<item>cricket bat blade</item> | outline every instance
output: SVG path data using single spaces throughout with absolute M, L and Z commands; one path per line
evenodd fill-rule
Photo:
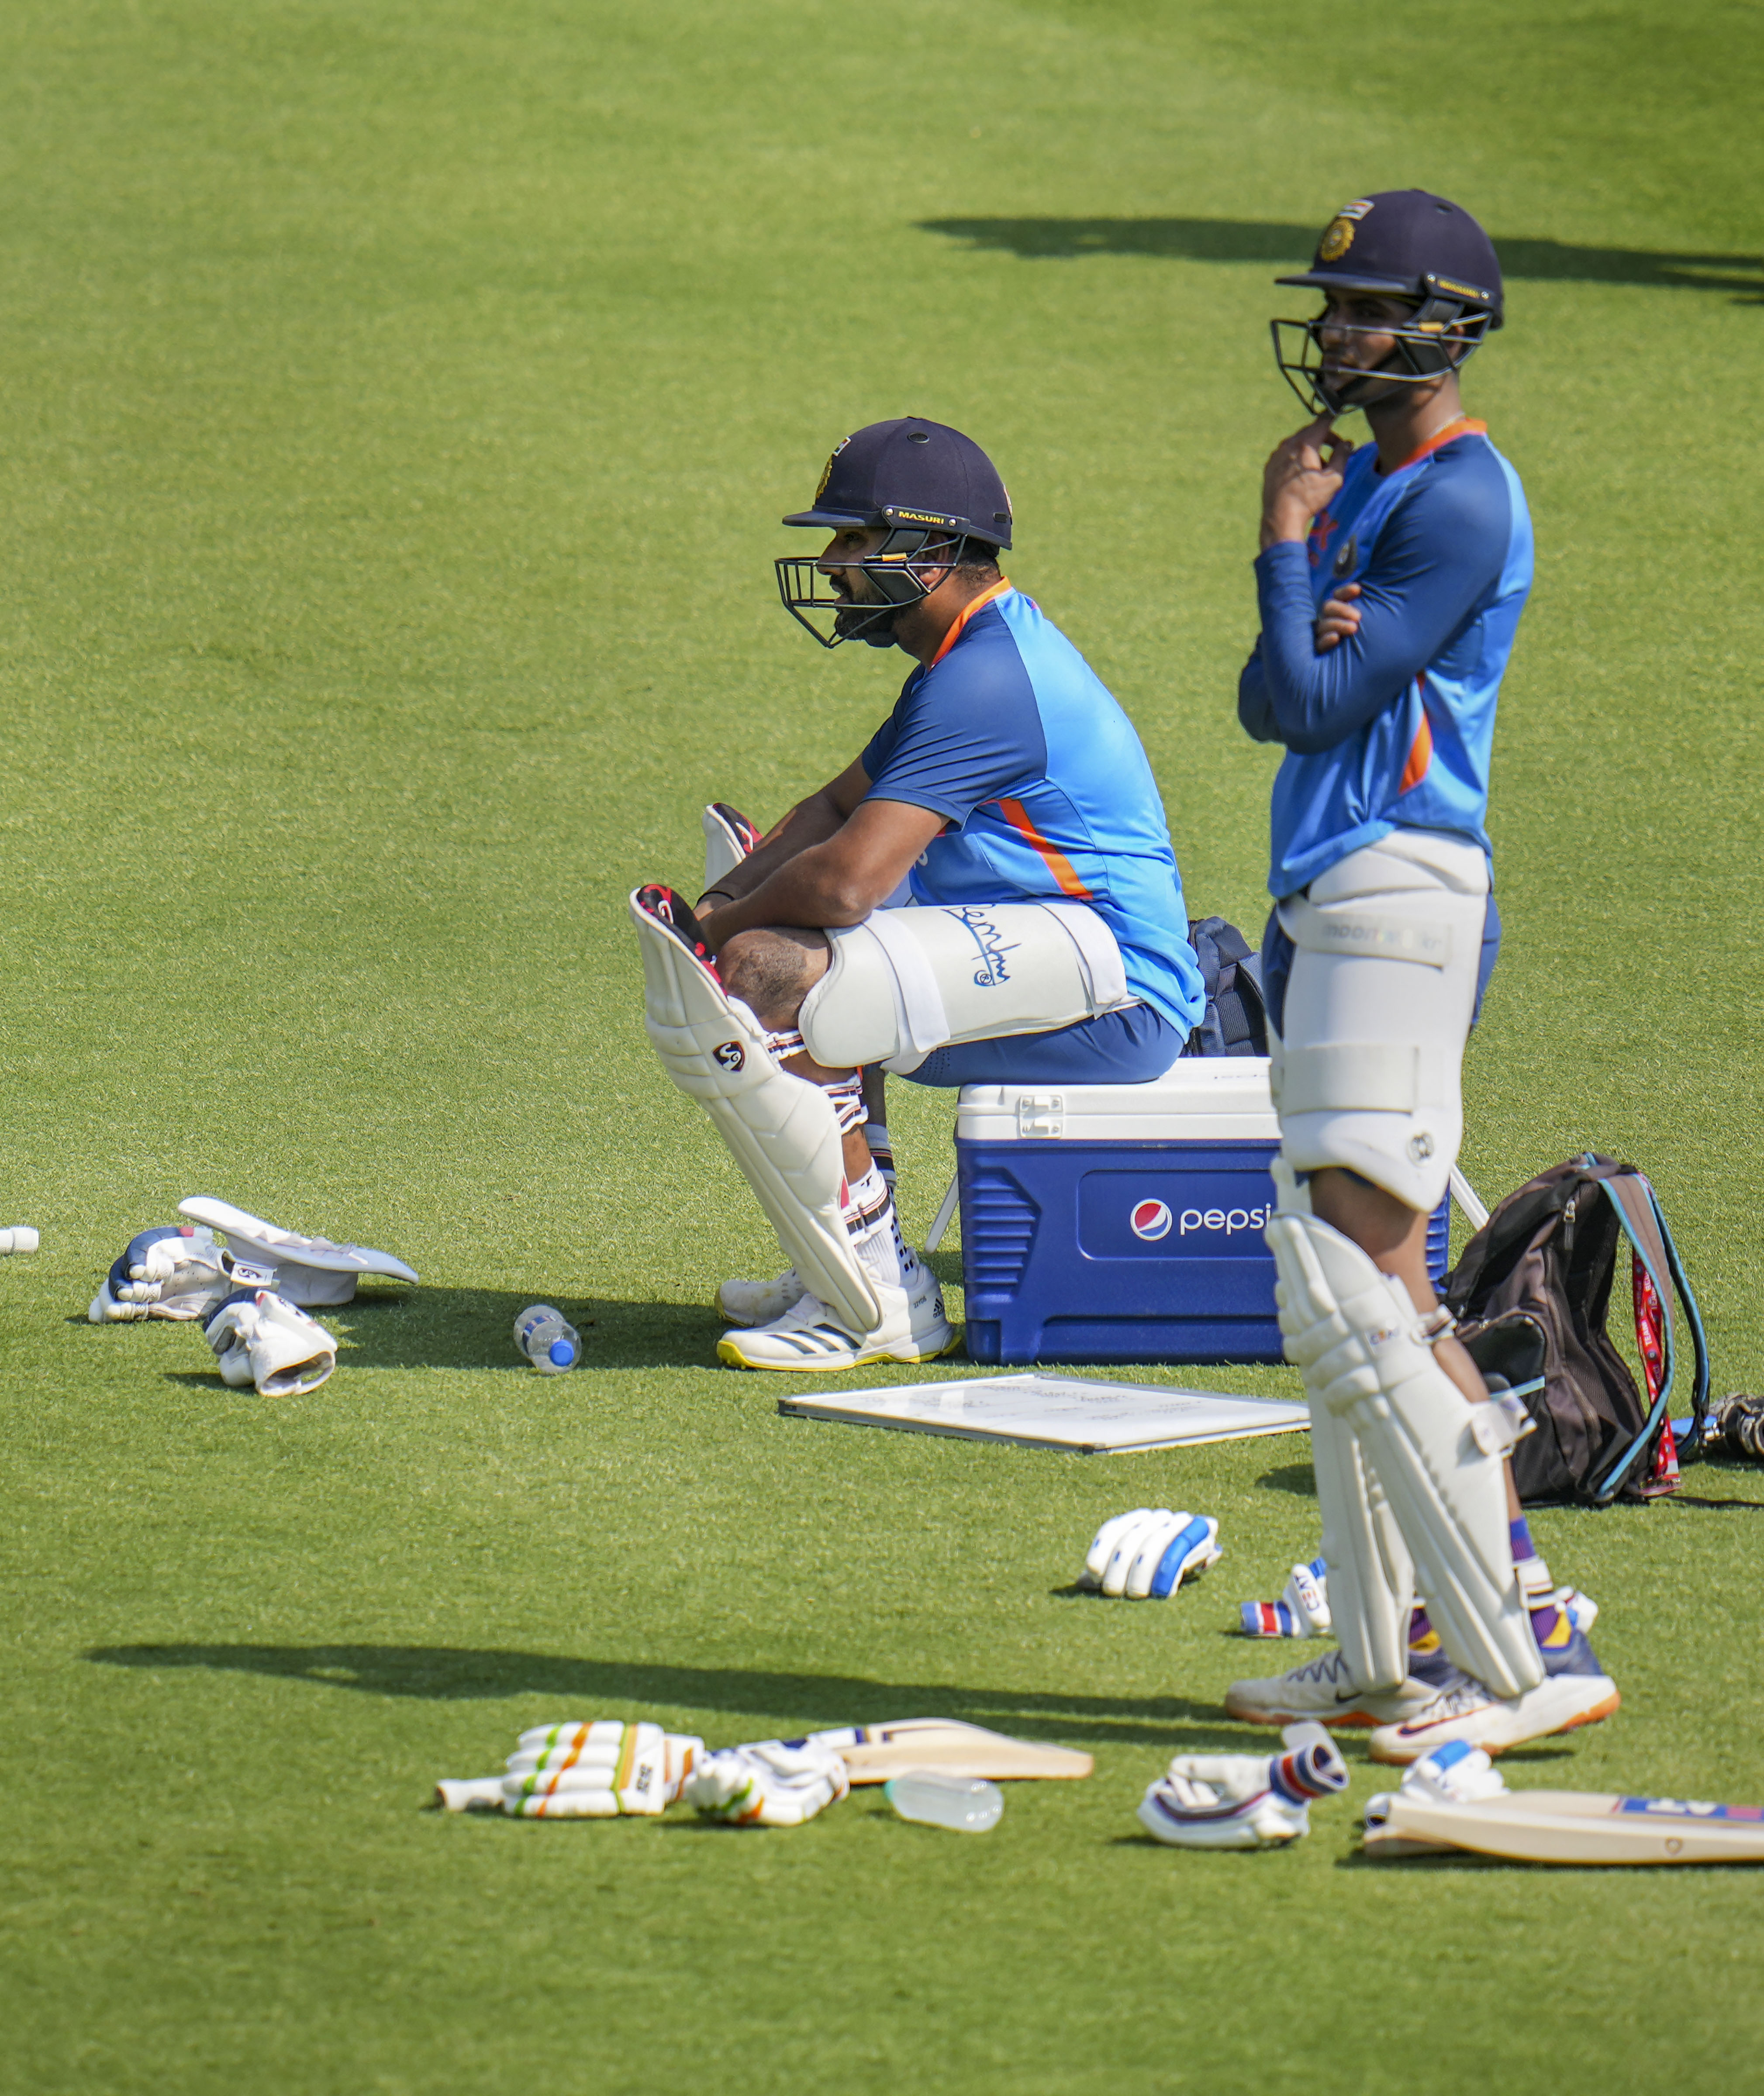
M 853 1786 L 881 1784 L 909 1769 L 932 1770 L 948 1775 L 998 1780 L 1079 1779 L 1092 1774 L 1094 1758 L 1087 1753 L 1040 1742 L 1022 1740 L 965 1722 L 937 1718 L 918 1718 L 873 1725 L 836 1728 L 810 1736 L 840 1752 Z
M 1618 1865 L 1764 1862 L 1764 1806 L 1727 1805 L 1692 1800 L 1544 1790 L 1511 1793 L 1470 1803 L 1451 1804 L 1394 1793 L 1385 1823 L 1366 1839 L 1369 1854 L 1414 1854 L 1448 1848 L 1516 1860 L 1574 1865 Z

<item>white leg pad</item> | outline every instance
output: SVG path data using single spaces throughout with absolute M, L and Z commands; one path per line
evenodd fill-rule
M 1351 1427 L 1363 1465 L 1374 1474 L 1403 1542 L 1413 1557 L 1415 1579 L 1447 1654 L 1499 1696 L 1513 1697 L 1539 1684 L 1544 1674 L 1511 1557 L 1502 1457 L 1514 1436 L 1510 1413 L 1497 1404 L 1471 1404 L 1436 1363 L 1404 1284 L 1381 1273 L 1367 1253 L 1317 1218 L 1277 1212 L 1265 1233 L 1278 1270 L 1280 1315 L 1288 1356 L 1303 1373 L 1312 1412 Z M 1352 1548 L 1352 1531 L 1330 1541 Z
M 1412 1559 L 1380 1483 L 1366 1463 L 1357 1436 L 1348 1421 L 1313 1398 L 1311 1407 L 1312 1460 L 1323 1527 L 1322 1553 L 1329 1565 L 1329 1604 L 1334 1631 L 1358 1689 L 1369 1694 L 1396 1688 L 1408 1675 L 1408 1627 L 1413 1603 L 1414 1574 Z
M 805 999 L 798 1023 L 810 1055 L 828 1068 L 877 1063 L 908 1075 L 936 1049 L 954 1043 L 1054 1030 L 1134 1002 L 1116 938 L 1097 913 L 1079 904 L 915 906 L 878 911 L 858 926 L 828 930 L 832 964 Z
M 645 969 L 646 1031 L 672 1081 L 707 1111 L 775 1229 L 802 1284 L 852 1330 L 866 1334 L 882 1323 L 882 1312 L 873 1286 L 853 1251 L 841 1211 L 845 1184 L 842 1143 L 833 1107 L 823 1088 L 779 1069 L 766 1048 L 764 1030 L 745 1005 L 728 998 L 713 973 L 639 903 L 635 892 L 629 902 Z

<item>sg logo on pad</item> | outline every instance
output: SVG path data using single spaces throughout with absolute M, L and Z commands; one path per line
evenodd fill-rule
M 1166 1237 L 1172 1228 L 1173 1218 L 1169 1207 L 1161 1200 L 1148 1199 L 1136 1203 L 1130 1212 L 1129 1225 L 1135 1236 L 1146 1242 L 1156 1242 Z

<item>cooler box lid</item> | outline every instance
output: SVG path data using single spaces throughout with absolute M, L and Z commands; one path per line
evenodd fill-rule
M 1278 1140 L 1280 1129 L 1269 1092 L 1268 1058 L 1193 1057 L 1180 1059 L 1159 1079 L 1139 1085 L 969 1085 L 961 1088 L 958 1103 L 957 1140 L 970 1143 L 1050 1140 L 1118 1142 L 1218 1140 Z

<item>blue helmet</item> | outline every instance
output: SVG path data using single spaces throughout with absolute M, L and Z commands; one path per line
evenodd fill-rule
M 1394 335 L 1396 345 L 1386 363 L 1342 385 L 1325 376 L 1321 337 L 1326 314 L 1308 321 L 1277 320 L 1271 323 L 1277 368 L 1312 413 L 1343 413 L 1356 404 L 1350 396 L 1369 379 L 1402 384 L 1426 383 L 1464 364 L 1489 331 L 1503 325 L 1503 283 L 1499 260 L 1488 235 L 1469 214 L 1448 200 L 1422 190 L 1376 193 L 1344 205 L 1324 229 L 1309 270 L 1277 278 L 1277 283 L 1384 296 L 1405 301 L 1415 309 L 1407 322 L 1356 330 Z M 1299 338 L 1290 356 L 1282 330 L 1295 330 Z
M 788 526 L 834 530 L 877 529 L 887 534 L 880 546 L 861 561 L 849 563 L 869 579 L 882 601 L 871 609 L 832 593 L 816 556 L 786 556 L 775 562 L 784 606 L 826 648 L 858 637 L 878 648 L 893 645 L 895 615 L 928 593 L 928 572 L 941 574 L 953 566 L 990 561 L 1011 543 L 1012 519 L 1009 496 L 993 462 L 973 440 L 952 427 L 916 417 L 870 424 L 843 439 L 829 456 L 811 506 L 782 519 Z M 805 615 L 816 609 L 836 614 L 830 636 Z

